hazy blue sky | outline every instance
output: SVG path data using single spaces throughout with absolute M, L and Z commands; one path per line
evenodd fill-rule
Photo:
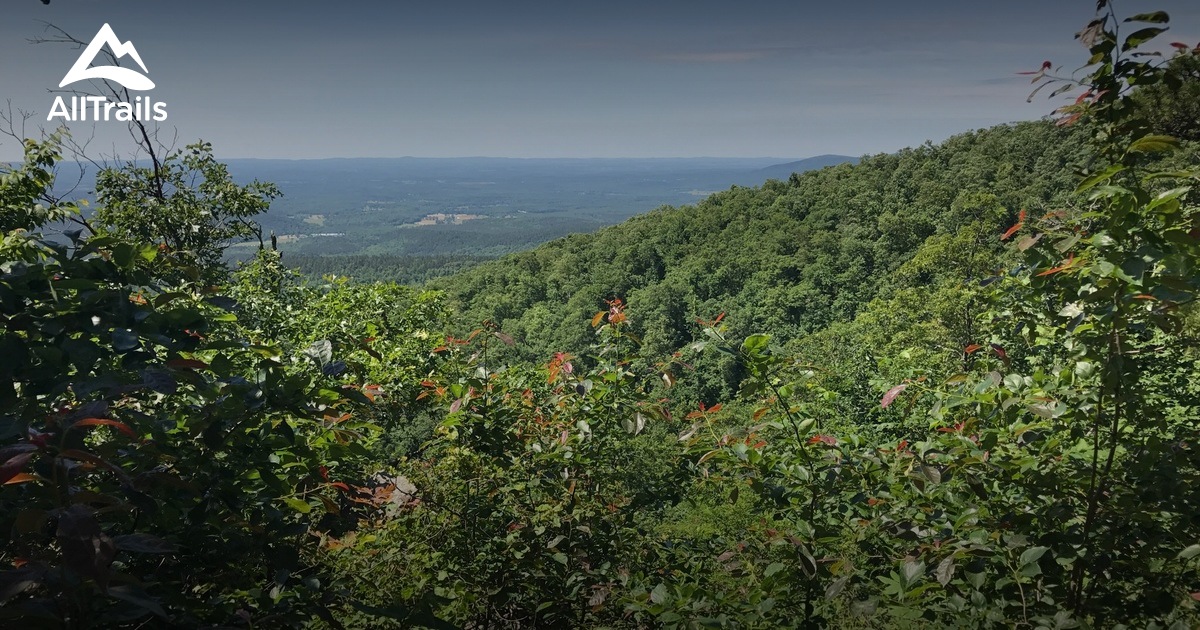
M 80 53 L 68 47 L 26 43 L 43 31 L 38 19 L 55 23 L 86 42 L 108 21 L 120 39 L 134 42 L 158 87 L 151 94 L 169 105 L 167 127 L 185 142 L 202 136 L 224 157 L 471 156 L 809 156 L 824 153 L 859 154 L 894 150 L 978 127 L 1047 115 L 1053 105 L 1043 100 L 1026 105 L 1027 83 L 1013 73 L 1037 67 L 1045 59 L 1077 68 L 1085 52 L 1071 37 L 1090 18 L 1095 0 L 895 0 L 666 2 L 609 0 L 603 2 L 319 0 L 104 1 L 100 0 L 5 0 L 0 22 L 0 102 L 39 112 L 42 124 L 53 100 L 46 90 L 55 87 Z M 1166 8 L 1176 24 L 1166 41 L 1200 41 L 1200 4 L 1192 0 L 1122 0 L 1122 13 Z M 101 124 L 96 146 L 112 147 L 121 125 Z M 17 158 L 17 144 L 0 140 L 0 160 Z M 76 136 L 92 134 L 90 125 L 75 130 Z

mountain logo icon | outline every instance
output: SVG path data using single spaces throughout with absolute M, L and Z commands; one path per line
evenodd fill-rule
M 153 89 L 156 84 L 146 76 L 132 69 L 112 65 L 91 67 L 91 65 L 106 43 L 117 59 L 129 55 L 145 73 L 149 72 L 132 42 L 121 42 L 109 24 L 105 23 L 98 32 L 59 84 L 60 88 L 72 83 L 85 80 L 98 79 L 113 81 L 128 89 L 141 91 Z

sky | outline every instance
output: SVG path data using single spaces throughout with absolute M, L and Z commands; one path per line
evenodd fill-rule
M 1091 18 L 1096 0 L 626 1 L 446 0 L 420 3 L 389 0 L 208 0 L 201 2 L 147 0 L 6 0 L 0 23 L 0 105 L 37 112 L 26 133 L 45 123 L 58 84 L 82 51 L 60 44 L 30 44 L 50 22 L 86 42 L 107 22 L 121 41 L 132 41 L 157 86 L 148 94 L 168 107 L 162 133 L 183 143 L 206 139 L 221 158 L 434 157 L 805 157 L 829 153 L 855 155 L 893 151 L 972 129 L 1048 115 L 1055 105 L 1043 99 L 1026 104 L 1030 85 L 1015 72 L 1038 68 L 1045 59 L 1075 70 L 1087 55 L 1072 36 Z M 1173 28 L 1162 41 L 1200 42 L 1200 4 L 1192 0 L 1118 0 L 1121 14 L 1163 9 L 1171 13 Z M 121 153 L 130 144 L 121 122 L 72 125 L 75 138 L 91 138 L 94 150 Z M 0 161 L 19 158 L 19 144 L 0 135 Z

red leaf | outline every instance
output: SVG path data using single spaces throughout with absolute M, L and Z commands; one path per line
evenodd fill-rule
M 54 435 L 48 432 L 44 433 L 31 428 L 29 430 L 29 441 L 37 448 L 46 448 L 48 444 L 48 440 Z
M 1061 265 L 1042 272 L 1036 275 L 1039 277 L 1043 277 L 1058 273 L 1067 269 L 1074 265 L 1074 254 L 1071 254 L 1067 260 Z
M 970 344 L 964 349 L 965 355 L 970 355 L 984 347 L 978 344 Z
M 26 465 L 34 455 L 34 453 L 22 453 L 9 459 L 2 465 L 0 465 L 0 483 L 6 483 L 18 476 Z
M 343 492 L 350 493 L 350 488 L 346 483 L 342 482 L 334 482 L 329 485 L 340 490 Z
M 18 473 L 8 480 L 4 482 L 4 485 L 10 485 L 28 482 L 36 480 L 37 476 L 27 473 Z
M 1056 122 L 1056 126 L 1063 127 L 1069 126 L 1073 124 L 1083 117 L 1083 113 L 1077 113 L 1070 116 L 1061 119 Z
M 137 434 L 127 425 L 119 421 L 103 418 L 85 418 L 72 424 L 69 428 L 93 426 L 112 426 L 131 438 L 138 438 Z
M 809 444 L 816 444 L 821 443 L 830 446 L 836 446 L 837 442 L 836 438 L 832 436 L 822 434 L 818 434 L 809 439 Z
M 1001 237 L 1002 241 L 1009 239 L 1014 234 L 1022 228 L 1026 219 L 1026 212 L 1023 208 L 1019 213 L 1018 222 L 1007 230 Z
M 449 413 L 454 413 L 458 411 L 461 407 L 464 401 L 463 397 L 454 401 L 451 405 L 449 409 Z
M 906 383 L 895 386 L 886 392 L 881 401 L 881 408 L 886 408 L 892 404 L 900 393 L 904 391 L 907 388 L 908 384 Z
M 1007 363 L 1009 359 L 1006 351 L 1000 345 L 994 344 L 990 344 L 993 351 L 1001 360 Z

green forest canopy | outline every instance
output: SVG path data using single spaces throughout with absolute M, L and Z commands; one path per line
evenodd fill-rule
M 1185 114 L 1199 51 L 1183 46 L 1166 68 L 1134 53 L 1161 32 L 1165 14 L 1134 15 L 1142 30 L 1117 38 L 1119 20 L 1104 1 L 1086 34 L 1091 73 L 1057 121 L 1002 126 L 753 188 L 735 187 L 691 207 L 659 210 L 594 234 L 573 236 L 434 281 L 432 292 L 390 283 L 304 282 L 267 248 L 231 274 L 219 254 L 272 199 L 273 186 L 234 184 L 203 143 L 168 156 L 159 172 L 120 166 L 98 179 L 99 214 L 85 222 L 77 205 L 51 197 L 60 136 L 26 143 L 26 160 L 0 176 L 0 352 L 0 526 L 8 535 L 0 556 L 0 618 L 29 627 L 222 626 L 397 627 L 1193 627 L 1200 622 L 1200 396 L 1194 299 L 1200 294 L 1200 212 L 1193 189 L 1200 167 Z M 200 239 L 154 212 L 169 204 L 213 229 Z M 165 195 L 147 180 L 186 181 L 194 175 L 205 185 Z M 42 235 L 63 221 L 77 224 L 63 244 Z M 1046 68 L 1033 81 L 1072 86 Z

